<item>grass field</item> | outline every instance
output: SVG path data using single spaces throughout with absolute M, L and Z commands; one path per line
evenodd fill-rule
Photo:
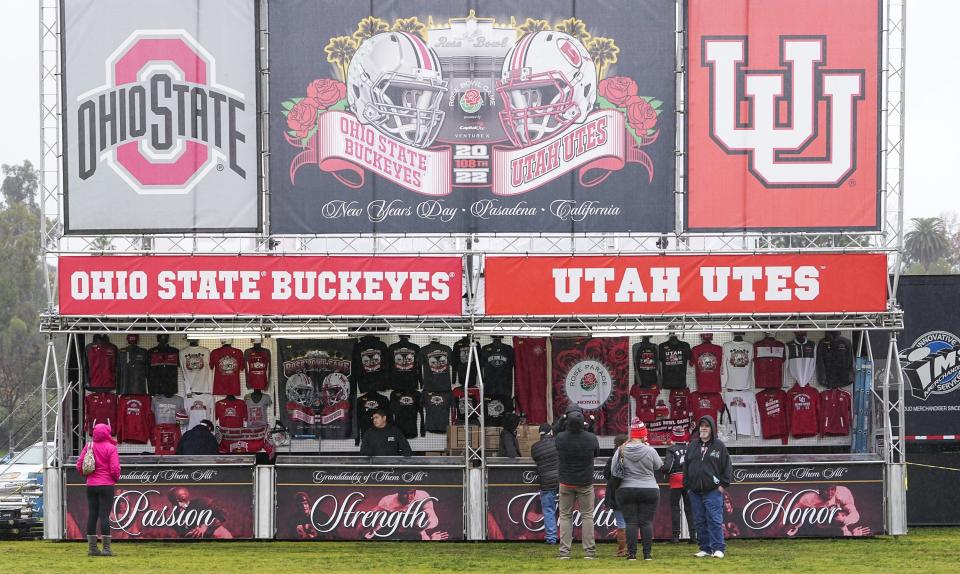
M 115 558 L 86 558 L 84 543 L 0 542 L 0 573 L 65 573 L 146 572 L 212 574 L 241 573 L 360 572 L 395 574 L 402 572 L 477 572 L 488 574 L 534 572 L 660 572 L 751 573 L 796 572 L 844 574 L 853 573 L 960 573 L 960 529 L 918 528 L 905 537 L 839 540 L 733 541 L 724 560 L 693 558 L 694 546 L 662 544 L 654 545 L 654 562 L 630 562 L 612 557 L 614 545 L 600 544 L 597 561 L 584 561 L 575 546 L 574 559 L 562 562 L 555 558 L 556 548 L 534 543 L 444 543 L 426 544 L 413 542 L 345 543 L 283 543 L 279 542 L 205 543 L 115 543 Z

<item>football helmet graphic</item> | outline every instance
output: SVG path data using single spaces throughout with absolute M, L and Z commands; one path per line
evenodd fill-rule
M 307 374 L 301 372 L 295 373 L 288 378 L 286 382 L 286 394 L 289 401 L 298 404 L 308 406 L 312 405 L 316 399 L 316 395 L 313 383 Z
M 439 109 L 446 91 L 446 83 L 442 78 L 439 59 L 433 50 L 418 36 L 404 32 L 386 32 L 370 37 L 361 44 L 350 62 L 347 77 L 347 91 L 348 103 L 361 123 L 372 126 L 392 138 L 419 148 L 426 148 L 436 138 L 444 118 L 444 112 Z
M 593 108 L 596 101 L 597 76 L 593 61 L 581 42 L 568 34 L 555 31 L 539 31 L 523 35 L 505 57 L 501 77 L 496 88 L 503 105 L 500 120 L 507 135 L 515 146 L 524 147 L 538 142 L 576 123 L 582 123 Z

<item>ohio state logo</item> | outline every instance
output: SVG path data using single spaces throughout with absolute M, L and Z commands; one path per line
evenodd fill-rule
M 247 171 L 236 162 L 239 152 L 248 140 L 248 135 L 238 130 L 238 115 L 246 110 L 246 95 L 217 83 L 215 59 L 185 30 L 134 31 L 106 60 L 106 84 L 80 95 L 77 116 L 79 179 L 87 180 L 94 176 L 101 162 L 105 163 L 138 194 L 187 194 L 213 170 L 229 169 L 245 180 Z
M 824 68 L 827 60 L 827 42 L 825 37 L 780 36 L 780 60 L 782 68 L 777 70 L 747 70 L 747 36 L 721 36 L 703 38 L 702 65 L 710 69 L 710 137 L 727 153 L 749 155 L 749 171 L 766 187 L 837 187 L 855 171 L 857 110 L 857 101 L 864 98 L 864 70 L 837 70 Z M 825 99 L 827 108 L 826 134 L 818 134 L 819 118 L 818 103 Z M 827 151 L 823 157 L 801 156 L 819 138 L 826 138 L 818 144 Z M 747 103 L 748 115 L 744 122 L 740 112 L 742 103 Z M 783 101 L 787 104 L 787 118 L 783 122 L 780 113 Z

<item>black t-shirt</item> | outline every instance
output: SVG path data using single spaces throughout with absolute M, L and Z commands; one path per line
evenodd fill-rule
M 419 374 L 416 363 L 416 356 L 420 350 L 420 346 L 412 343 L 406 338 L 402 338 L 389 346 L 387 355 L 389 359 L 390 388 L 400 390 L 413 391 L 419 389 Z
M 482 347 L 480 351 L 485 396 L 501 395 L 512 396 L 513 392 L 514 351 L 512 347 L 499 341 L 495 341 Z
M 145 349 L 135 345 L 131 345 L 120 350 L 118 357 L 117 394 L 147 394 L 147 375 L 150 363 L 149 352 Z
M 476 365 L 469 360 L 469 355 L 470 347 L 468 338 L 463 338 L 453 345 L 451 361 L 455 372 L 455 376 L 454 385 L 466 386 L 469 365 L 469 381 L 471 388 L 478 385 L 478 378 Z
M 371 392 L 357 397 L 355 413 L 357 421 L 355 427 L 358 431 L 358 438 L 361 438 L 365 432 L 373 427 L 372 416 L 377 410 L 382 409 L 387 412 L 389 417 L 390 408 L 390 403 L 388 399 L 382 395 L 376 392 Z
M 420 375 L 424 391 L 447 392 L 451 391 L 451 357 L 452 351 L 449 346 L 434 341 L 420 349 L 416 357 L 417 369 Z
M 424 391 L 422 400 L 424 415 L 424 427 L 426 431 L 437 433 L 446 433 L 451 420 L 451 407 L 452 405 L 450 392 L 440 392 Z
M 692 355 L 690 344 L 678 339 L 672 339 L 659 344 L 659 357 L 663 388 L 672 389 L 686 388 L 687 365 Z
M 396 425 L 407 438 L 415 438 L 418 433 L 418 418 L 422 424 L 421 394 L 417 391 L 404 391 L 396 390 L 391 393 L 390 402 L 390 411 L 393 419 Z
M 502 418 L 504 414 L 514 412 L 514 408 L 513 399 L 507 395 L 489 395 L 483 399 L 484 424 L 488 426 L 502 426 Z
M 397 427 L 388 423 L 384 429 L 371 428 L 365 432 L 361 446 L 360 454 L 364 456 L 411 456 L 411 449 L 409 443 Z
M 353 379 L 361 393 L 372 391 L 389 390 L 389 372 L 388 349 L 386 344 L 375 336 L 364 336 L 354 346 L 352 356 L 352 369 Z
M 657 346 L 647 340 L 634 344 L 632 356 L 633 355 L 636 384 L 642 387 L 652 387 L 658 385 L 659 351 Z

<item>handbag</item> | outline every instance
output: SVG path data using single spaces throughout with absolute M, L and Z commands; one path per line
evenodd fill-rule
M 727 444 L 738 439 L 738 433 L 735 421 L 733 421 L 732 416 L 726 405 L 723 406 L 717 425 L 717 438 L 726 444 Z M 724 420 L 724 416 L 726 416 L 726 420 Z
M 93 443 L 87 442 L 86 449 L 83 458 L 81 469 L 81 474 L 84 476 L 88 476 L 94 473 L 96 469 L 96 462 L 93 450 Z

